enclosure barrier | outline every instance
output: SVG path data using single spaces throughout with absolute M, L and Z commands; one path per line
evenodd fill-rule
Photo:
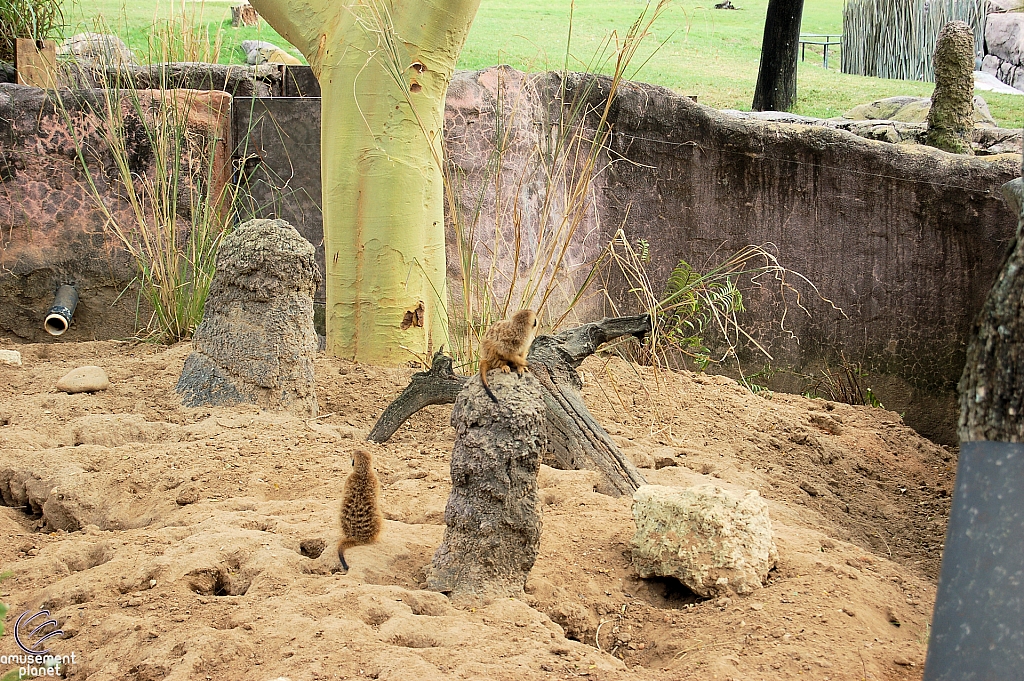
M 985 0 L 847 0 L 843 12 L 843 32 L 841 50 L 841 69 L 843 73 L 892 79 L 927 81 L 934 81 L 932 57 L 939 32 L 946 23 L 956 20 L 965 21 L 974 30 L 976 55 L 984 55 Z

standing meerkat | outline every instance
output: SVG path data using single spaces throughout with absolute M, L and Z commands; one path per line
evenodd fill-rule
M 340 523 L 343 535 L 337 550 L 343 568 L 347 571 L 349 567 L 344 556 L 344 551 L 353 546 L 373 543 L 378 539 L 384 523 L 380 507 L 380 483 L 373 467 L 373 461 L 370 453 L 363 450 L 356 450 L 352 455 L 353 469 L 345 481 L 340 514 Z
M 514 366 L 520 376 L 528 366 L 526 357 L 538 330 L 538 320 L 535 312 L 528 309 L 517 311 L 509 320 L 494 323 L 485 333 L 481 345 L 480 373 L 485 392 L 497 404 L 496 398 L 490 389 L 487 380 L 487 371 L 498 368 L 505 373 L 510 372 L 510 366 Z

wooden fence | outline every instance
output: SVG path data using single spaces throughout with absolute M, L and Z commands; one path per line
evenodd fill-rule
M 963 20 L 974 29 L 977 55 L 984 55 L 985 0 L 848 0 L 844 6 L 841 65 L 842 73 L 906 80 L 934 81 L 932 58 L 936 41 L 941 28 L 950 21 Z

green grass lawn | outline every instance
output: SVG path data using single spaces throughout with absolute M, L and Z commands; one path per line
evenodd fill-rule
M 749 110 L 757 74 L 767 0 L 732 0 L 737 11 L 713 10 L 715 1 L 676 0 L 657 21 L 648 44 L 634 62 L 637 67 L 649 57 L 634 79 L 666 86 L 683 94 L 697 95 L 700 102 L 715 107 Z M 561 69 L 567 63 L 566 48 L 570 22 L 570 0 L 482 0 L 458 67 L 476 69 L 500 63 L 526 70 Z M 820 50 L 808 48 L 807 59 L 799 67 L 797 113 L 823 117 L 837 116 L 857 104 L 895 95 L 929 96 L 933 86 L 929 83 L 870 78 L 840 74 L 838 51 L 828 70 L 822 69 Z M 568 56 L 569 69 L 610 71 L 611 65 L 596 58 L 600 47 L 613 31 L 623 34 L 646 5 L 639 0 L 576 0 L 572 20 L 572 41 Z M 74 30 L 91 30 L 97 17 L 128 41 L 143 60 L 150 51 L 150 36 L 154 31 L 154 16 L 167 16 L 172 4 L 136 1 L 130 8 L 121 0 L 79 0 L 70 15 Z M 221 62 L 244 62 L 239 43 L 247 39 L 263 39 L 277 44 L 298 55 L 271 27 L 233 29 L 230 24 L 230 6 L 237 0 L 208 0 L 202 3 L 186 2 L 185 11 L 198 13 L 210 36 L 222 35 Z M 843 0 L 806 0 L 801 30 L 806 33 L 841 33 Z M 1024 127 L 1024 98 L 982 92 L 996 120 L 1005 127 Z M 182 4 L 174 4 L 180 14 Z

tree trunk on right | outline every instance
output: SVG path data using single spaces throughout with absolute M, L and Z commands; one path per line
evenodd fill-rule
M 800 30 L 804 0 L 769 0 L 765 25 L 759 71 L 752 107 L 756 111 L 789 111 L 796 102 L 797 68 Z
M 988 296 L 976 323 L 976 327 L 967 351 L 966 365 L 959 386 L 961 412 L 959 426 L 960 442 L 980 441 L 1024 442 L 1024 237 L 1024 217 L 1018 221 L 1017 233 L 1000 273 Z M 1024 178 L 1003 185 L 1008 202 L 1020 212 L 1024 190 Z

